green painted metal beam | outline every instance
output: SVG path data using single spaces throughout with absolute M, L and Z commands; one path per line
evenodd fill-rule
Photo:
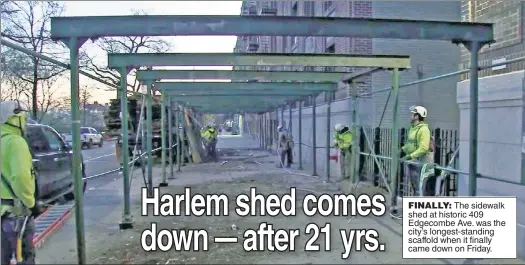
M 244 100 L 240 99 L 236 100 L 230 99 L 217 100 L 213 101 L 208 98 L 203 98 L 199 99 L 195 98 L 191 99 L 175 100 L 180 104 L 194 106 L 204 108 L 210 110 L 218 110 L 245 109 L 252 109 L 256 108 L 258 109 L 262 108 L 267 109 L 275 108 L 284 104 L 291 99 L 275 99 L 263 98 Z
M 286 101 L 294 100 L 294 97 L 273 97 L 269 98 L 261 97 L 248 97 L 242 96 L 234 97 L 236 96 L 224 97 L 197 97 L 192 96 L 188 97 L 180 97 L 171 100 L 178 102 L 182 102 L 186 104 L 208 106 L 244 106 L 242 105 L 251 106 L 262 104 L 269 105 L 278 105 L 286 103 Z
M 263 113 L 273 111 L 270 109 L 257 109 L 245 110 L 241 109 L 233 110 L 204 110 L 196 109 L 198 112 L 210 114 L 233 114 L 252 113 Z
M 277 108 L 278 107 L 277 105 L 273 106 L 274 105 L 268 106 L 234 106 L 230 107 L 224 106 L 219 107 L 215 106 L 203 106 L 193 105 L 189 105 L 187 106 L 192 106 L 193 108 L 202 112 L 213 113 L 222 113 L 243 112 L 249 112 L 253 113 L 260 112 L 268 112 L 273 110 Z
M 229 94 L 227 95 L 263 95 L 261 96 L 269 95 L 267 96 L 276 95 L 292 95 L 303 96 L 315 94 L 322 92 L 322 90 L 314 91 L 316 90 L 280 90 L 276 89 L 258 90 L 250 90 L 228 89 L 223 89 L 219 90 L 213 89 L 197 89 L 193 90 L 181 89 L 176 90 L 164 90 L 164 94 L 165 93 L 171 96 L 188 95 L 204 95 L 208 96 L 221 95 Z
M 138 70 L 136 76 L 137 80 L 142 81 L 150 80 L 157 81 L 164 79 L 178 79 L 182 80 L 187 79 L 215 79 L 238 80 L 278 81 L 283 81 L 287 80 L 294 81 L 299 81 L 312 82 L 317 81 L 326 82 L 330 81 L 334 82 L 340 80 L 342 76 L 348 74 L 348 72 L 318 72 L 296 71 L 270 71 L 220 70 Z
M 208 90 L 220 91 L 223 89 L 228 90 L 250 91 L 257 90 L 262 91 L 267 90 L 292 91 L 333 91 L 337 90 L 337 84 L 333 83 L 299 83 L 277 82 L 266 83 L 250 82 L 161 82 L 153 84 L 156 89 L 170 93 L 170 91 L 185 90 L 202 90 L 200 91 Z
M 296 53 L 291 54 L 287 53 L 280 54 L 276 53 L 241 53 L 237 54 L 231 53 L 137 53 L 133 54 L 125 53 L 110 53 L 108 56 L 108 67 L 114 69 L 122 67 L 129 67 L 138 68 L 142 66 L 246 66 L 310 66 L 353 67 L 371 67 L 400 68 L 402 69 L 410 67 L 410 57 L 403 55 L 364 55 L 342 54 L 314 54 L 306 53 L 302 54 Z
M 51 37 L 55 40 L 59 39 L 63 40 L 72 37 L 89 39 L 110 36 L 234 36 L 311 36 L 373 38 L 441 40 L 458 42 L 465 41 L 472 41 L 486 43 L 494 40 L 492 23 L 469 23 L 442 21 L 407 20 L 395 19 L 359 18 L 325 17 L 269 16 L 257 16 L 177 15 L 157 15 L 153 16 L 95 16 L 73 17 L 51 17 Z
M 226 102 L 231 104 L 235 104 L 240 101 L 254 102 L 260 100 L 266 100 L 273 101 L 286 100 L 290 101 L 303 99 L 307 96 L 287 95 L 238 95 L 224 94 L 222 95 L 211 95 L 213 96 L 205 95 L 194 95 L 174 96 L 170 96 L 173 100 L 180 101 L 186 101 L 208 102 L 212 105 L 218 102 Z
M 165 93 L 169 96 L 180 98 L 196 96 L 201 97 L 210 97 L 214 98 L 227 97 L 233 97 L 248 98 L 259 97 L 274 98 L 278 97 L 301 98 L 305 98 L 313 93 L 307 93 L 309 94 L 303 93 L 265 93 L 265 91 L 253 91 L 256 92 L 264 92 L 262 93 L 249 93 L 243 92 L 245 93 L 219 93 L 209 94 L 205 93 L 191 94 L 177 94 Z

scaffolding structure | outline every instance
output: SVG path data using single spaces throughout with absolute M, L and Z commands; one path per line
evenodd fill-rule
M 392 83 L 393 113 L 393 136 L 392 151 L 397 154 L 397 105 L 399 93 L 399 71 L 410 67 L 408 56 L 391 55 L 296 55 L 257 54 L 252 55 L 220 54 L 109 54 L 108 66 L 119 71 L 121 77 L 119 91 L 122 115 L 122 149 L 128 150 L 127 73 L 142 66 L 209 65 L 211 61 L 221 65 L 243 66 L 247 65 L 268 66 L 343 66 L 373 68 L 358 74 L 293 72 L 227 71 L 189 71 L 149 70 L 139 71 L 137 78 L 147 85 L 147 148 L 146 153 L 151 156 L 151 105 L 154 88 L 162 92 L 162 108 L 175 105 L 179 124 L 181 108 L 191 108 L 210 113 L 217 112 L 269 113 L 291 101 L 302 101 L 321 92 L 331 93 L 337 89 L 336 82 L 343 81 L 352 85 L 352 96 L 349 100 L 352 110 L 353 133 L 357 133 L 356 108 L 358 95 L 355 83 L 358 78 L 374 71 L 387 70 L 392 72 Z M 441 40 L 465 45 L 471 51 L 470 90 L 469 195 L 474 196 L 476 192 L 477 165 L 478 53 L 483 46 L 493 41 L 493 24 L 383 19 L 303 17 L 216 16 L 103 16 L 97 17 L 54 17 L 51 21 L 51 38 L 66 43 L 70 52 L 70 64 L 63 66 L 70 69 L 73 146 L 73 172 L 75 192 L 75 212 L 78 264 L 86 264 L 84 220 L 83 209 L 80 136 L 80 118 L 78 109 L 79 79 L 79 49 L 87 40 L 100 37 L 205 35 L 212 36 L 233 35 L 244 36 L 312 36 Z M 120 227 L 124 229 L 133 227 L 133 219 L 130 213 L 130 180 L 129 164 L 124 163 L 122 169 L 124 188 L 124 208 Z M 242 82 L 224 83 L 167 83 L 160 81 L 175 76 L 179 79 L 195 79 L 207 76 L 211 79 L 221 79 L 226 76 Z M 171 135 L 172 125 L 168 133 L 163 125 L 161 155 L 165 158 L 167 149 L 166 133 Z M 232 105 L 228 97 L 246 99 L 249 103 Z M 167 185 L 167 177 L 165 159 L 163 159 L 162 185 Z M 250 77 L 264 81 L 287 81 L 279 83 L 249 83 Z M 391 172 L 396 173 L 399 158 L 393 155 Z M 171 122 L 172 111 L 165 118 L 166 112 L 162 111 L 162 120 Z M 152 184 L 151 163 L 148 163 L 149 185 Z M 122 161 L 129 161 L 128 152 L 121 152 Z M 315 128 L 315 106 L 312 121 Z M 261 118 L 261 129 L 266 126 Z M 312 174 L 316 175 L 314 156 L 314 169 Z M 354 151 L 354 159 L 359 153 Z M 326 126 L 330 127 L 329 117 Z M 180 147 L 176 150 L 180 155 Z M 396 200 L 392 200 L 393 208 Z

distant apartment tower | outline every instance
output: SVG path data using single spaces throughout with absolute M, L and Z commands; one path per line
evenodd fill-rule
M 512 59 L 525 56 L 525 43 L 523 42 L 524 18 L 525 4 L 520 0 L 463 0 L 461 3 L 461 20 L 467 22 L 471 22 L 494 23 L 494 35 L 495 43 L 484 47 L 480 52 L 479 57 L 479 62 L 481 66 L 488 66 L 494 63 L 503 62 Z M 520 62 L 498 67 L 481 70 L 479 74 L 480 77 L 500 74 L 512 72 L 524 69 L 524 61 Z M 462 58 L 460 68 L 463 69 L 469 68 L 470 53 L 464 48 L 462 48 Z M 461 77 L 463 81 L 469 77 L 466 74 Z
M 402 72 L 401 78 L 402 83 L 456 71 L 460 62 L 460 48 L 456 45 L 439 41 L 378 39 L 331 37 L 239 37 L 235 52 L 317 53 L 356 54 L 377 54 L 410 55 L 412 68 Z M 461 21 L 461 3 L 453 1 L 319 1 L 244 1 L 241 10 L 241 15 L 252 15 L 338 17 L 384 18 L 403 19 Z M 433 127 L 450 128 L 457 128 L 459 120 L 455 89 L 460 77 L 439 80 L 404 89 L 400 95 L 399 107 L 400 113 L 406 113 L 411 105 L 425 105 L 429 110 L 429 121 Z M 386 88 L 391 85 L 391 73 L 386 72 L 377 74 L 361 79 L 365 82 L 359 86 L 360 93 Z M 373 114 L 373 120 L 368 122 L 370 126 L 377 126 L 387 98 L 388 93 L 379 93 L 374 95 L 370 110 Z M 330 67 L 317 67 L 309 70 L 323 71 L 361 71 L 357 68 L 343 67 L 335 69 Z M 347 89 L 341 84 L 341 89 L 334 95 L 334 99 L 341 99 L 347 97 Z M 382 126 L 388 126 L 391 122 L 390 107 L 388 107 L 383 119 Z M 319 103 L 326 100 L 325 95 L 320 95 L 315 101 Z M 408 125 L 408 119 L 400 118 L 404 125 Z

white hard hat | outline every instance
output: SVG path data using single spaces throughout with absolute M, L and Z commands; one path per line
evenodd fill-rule
M 339 124 L 336 124 L 334 128 L 336 132 L 337 131 L 341 131 L 345 126 L 343 124 L 337 123 Z
M 12 100 L 10 101 L 4 101 L 0 102 L 0 124 L 2 124 L 6 123 L 9 118 L 15 115 L 17 115 L 23 112 L 27 111 L 27 109 L 24 105 L 23 103 L 18 100 Z
M 409 108 L 410 111 L 415 114 L 419 114 L 422 118 L 426 118 L 427 116 L 427 112 L 426 108 L 425 108 L 421 106 L 413 106 Z
M 284 127 L 281 125 L 280 125 L 276 128 L 279 130 L 280 130 Z

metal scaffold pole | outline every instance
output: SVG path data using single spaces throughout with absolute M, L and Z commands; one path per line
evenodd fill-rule
M 174 165 L 173 160 L 174 154 L 173 145 L 174 147 L 173 138 L 173 110 L 172 106 L 173 106 L 171 99 L 171 96 L 167 96 L 167 100 L 168 112 L 168 135 L 169 157 L 170 175 L 169 179 L 174 179 Z M 179 146 L 179 144 L 176 145 Z
M 331 127 L 331 121 L 330 123 L 331 117 L 331 110 L 332 92 L 326 92 L 327 99 L 326 110 L 326 124 L 327 128 L 326 135 L 326 157 L 325 155 L 326 163 L 326 182 L 330 182 L 331 175 L 330 172 L 330 153 L 331 133 L 330 135 Z
M 167 111 L 166 104 L 167 96 L 163 93 L 161 96 L 161 157 L 162 177 L 162 181 L 159 185 L 160 187 L 164 187 L 168 186 L 167 178 L 166 157 L 167 146 L 166 141 L 167 136 L 166 135 L 166 109 Z
M 122 219 L 120 226 L 121 229 L 128 229 L 133 227 L 133 223 L 130 210 L 131 206 L 130 191 L 129 156 L 129 125 L 128 121 L 129 117 L 128 109 L 127 94 L 127 79 L 128 69 L 124 68 L 119 69 L 120 77 L 120 86 L 121 84 L 120 93 L 121 106 L 122 118 L 121 124 L 122 132 L 122 147 L 121 151 L 122 159 L 122 172 L 124 188 L 124 207 Z
M 148 195 L 153 197 L 153 166 L 152 145 L 153 134 L 152 129 L 152 104 L 153 106 L 152 83 L 147 81 L 147 99 L 146 122 L 146 142 L 147 164 L 148 188 Z
M 315 96 L 310 96 L 310 102 L 312 102 L 312 163 L 313 165 L 312 176 L 317 176 L 317 166 L 316 153 L 317 149 L 316 142 L 316 107 Z
M 183 135 L 183 131 L 181 128 L 181 111 L 179 106 L 177 104 L 176 109 L 176 114 L 177 142 L 177 172 L 181 172 L 181 165 L 183 160 L 182 155 L 182 144 L 184 143 L 182 135 Z
M 356 183 L 359 178 L 358 171 L 359 165 L 358 167 L 359 159 L 359 149 L 358 132 L 359 126 L 357 122 L 357 113 L 358 109 L 357 102 L 357 87 L 356 80 L 351 80 L 350 87 L 351 99 L 348 100 L 350 106 L 352 110 L 352 117 L 351 121 L 352 127 L 352 152 L 351 157 L 352 155 L 351 170 L 352 170 L 351 175 L 351 183 Z
M 298 158 L 299 162 L 298 166 L 298 170 L 303 170 L 302 159 L 302 116 L 302 108 L 303 100 L 299 101 L 298 112 L 298 139 L 299 144 L 298 147 Z
M 397 205 L 398 185 L 398 181 L 399 155 L 399 143 L 398 120 L 398 114 L 397 116 L 399 97 L 399 71 L 398 67 L 393 69 L 392 84 L 392 95 L 393 99 L 392 114 L 392 143 L 391 150 L 392 158 L 390 171 L 391 191 L 391 204 L 393 213 L 397 213 Z
M 79 40 L 75 38 L 70 38 L 69 41 L 71 74 L 70 72 L 71 98 L 72 133 L 73 148 L 72 165 L 72 172 L 75 197 L 75 216 L 77 251 L 78 264 L 86 264 L 85 241 L 83 191 L 83 184 L 81 168 L 82 162 L 81 153 L 80 130 L 79 96 L 79 63 L 78 52 L 80 44 Z

